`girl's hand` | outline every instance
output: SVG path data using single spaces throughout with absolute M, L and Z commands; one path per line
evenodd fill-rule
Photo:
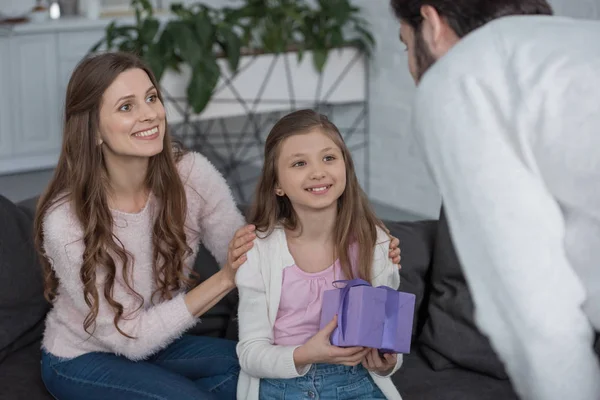
M 397 263 L 399 270 L 401 267 L 400 263 L 401 259 L 401 251 L 399 247 L 399 239 L 390 235 L 391 238 L 389 250 L 389 257 L 395 265 Z
M 341 364 L 341 365 L 352 366 L 358 365 L 364 358 L 369 350 L 362 347 L 357 347 L 343 348 L 335 346 L 330 343 L 330 336 L 337 325 L 337 314 L 331 322 L 326 325 L 322 330 L 317 333 L 303 345 L 295 349 L 294 354 L 294 359 L 297 369 L 299 370 L 306 365 L 316 363 Z
M 246 261 L 246 254 L 254 245 L 253 241 L 256 237 L 254 225 L 247 225 L 238 229 L 235 234 L 229 245 L 226 265 L 222 269 L 226 280 L 235 287 L 235 276 L 239 267 Z
M 362 365 L 368 370 L 375 372 L 379 375 L 386 376 L 392 371 L 396 364 L 397 360 L 397 354 L 384 354 L 382 358 L 377 349 L 370 349 L 370 350 L 362 361 Z

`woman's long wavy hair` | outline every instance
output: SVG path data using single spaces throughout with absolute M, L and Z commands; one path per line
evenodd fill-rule
M 371 282 L 372 276 L 373 250 L 377 242 L 377 226 L 387 231 L 383 224 L 376 216 L 371 207 L 367 197 L 359 184 L 351 155 L 338 129 L 327 117 L 312 110 L 307 109 L 296 111 L 283 117 L 273 127 L 266 140 L 264 152 L 265 159 L 253 204 L 249 214 L 249 223 L 254 224 L 258 232 L 268 237 L 279 223 L 288 230 L 301 228 L 299 219 L 288 197 L 275 195 L 276 185 L 278 181 L 277 162 L 282 143 L 291 136 L 308 133 L 317 129 L 327 135 L 341 150 L 346 168 L 346 188 L 338 200 L 337 218 L 335 226 L 335 257 L 339 258 L 344 276 L 350 279 L 356 278 L 352 265 L 351 244 L 355 243 L 357 247 L 356 263 L 355 267 L 359 278 Z
M 133 338 L 119 328 L 119 322 L 124 312 L 124 306 L 112 297 L 118 267 L 122 269 L 123 282 L 140 302 L 138 310 L 143 306 L 143 297 L 132 288 L 130 280 L 133 257 L 113 233 L 113 219 L 107 198 L 108 180 L 101 148 L 98 144 L 99 130 L 99 112 L 104 92 L 122 72 L 132 69 L 141 69 L 145 71 L 158 92 L 158 98 L 163 102 L 158 83 L 150 69 L 135 55 L 117 52 L 89 56 L 82 60 L 75 69 L 68 84 L 65 105 L 63 138 L 61 154 L 51 182 L 39 200 L 34 224 L 36 247 L 43 265 L 45 296 L 49 302 L 55 299 L 59 282 L 44 251 L 44 218 L 52 206 L 60 202 L 67 201 L 80 223 L 82 228 L 84 249 L 79 274 L 83 287 L 83 296 L 90 310 L 83 323 L 83 329 L 92 336 L 99 309 L 99 295 L 103 296 L 114 311 L 114 325 L 122 335 Z M 165 121 L 164 147 L 162 152 L 150 158 L 146 181 L 147 187 L 156 199 L 156 218 L 152 233 L 154 267 L 155 291 L 151 298 L 158 296 L 160 300 L 172 298 L 172 293 L 191 284 L 184 266 L 184 261 L 191 253 L 183 227 L 187 208 L 185 192 L 176 165 L 183 154 L 183 149 L 173 144 Z M 97 271 L 102 268 L 106 271 L 106 281 L 100 295 L 96 281 Z

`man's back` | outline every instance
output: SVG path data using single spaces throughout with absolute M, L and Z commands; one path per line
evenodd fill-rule
M 415 113 L 415 127 L 448 213 L 452 234 L 476 303 L 478 322 L 504 360 L 517 388 L 524 397 L 551 399 L 600 399 L 600 369 L 592 351 L 593 330 L 600 330 L 600 137 L 600 22 L 547 17 L 507 17 L 490 23 L 465 37 L 426 73 L 418 89 Z
M 600 331 L 600 22 L 555 18 L 541 18 L 540 23 L 530 24 L 528 19 L 516 18 L 490 26 L 505 44 L 508 72 L 514 77 L 516 90 L 520 90 L 521 104 L 513 108 L 515 137 L 523 140 L 515 148 L 531 148 L 530 168 L 537 169 L 549 191 L 561 207 L 565 221 L 565 246 L 568 257 L 587 290 L 588 298 L 584 307 L 596 331 Z

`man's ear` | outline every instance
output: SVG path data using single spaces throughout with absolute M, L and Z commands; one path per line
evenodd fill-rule
M 452 45 L 458 41 L 458 37 L 451 27 L 447 23 L 446 19 L 441 16 L 435 8 L 429 5 L 425 5 L 421 7 L 421 15 L 423 18 L 422 26 L 420 27 L 423 38 L 433 56 L 438 59 L 446 53 Z

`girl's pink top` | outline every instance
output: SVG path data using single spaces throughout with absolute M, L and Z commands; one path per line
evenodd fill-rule
M 344 279 L 339 261 L 337 259 L 334 264 L 319 273 L 307 273 L 300 269 L 296 264 L 284 269 L 282 287 L 279 308 L 273 331 L 275 345 L 302 345 L 319 331 L 321 311 L 324 291 L 334 289 L 333 282 L 337 280 Z

